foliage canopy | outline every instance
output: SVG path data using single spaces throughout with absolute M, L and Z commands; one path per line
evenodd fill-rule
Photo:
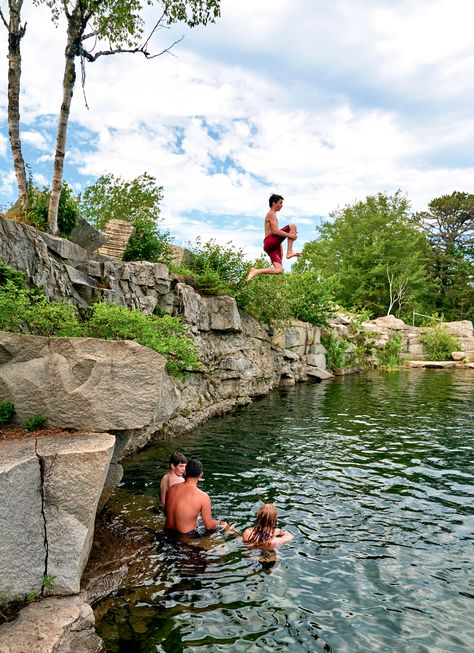
M 114 219 L 127 221 L 134 225 L 135 231 L 130 240 L 123 260 L 133 261 L 142 260 L 153 262 L 166 261 L 168 256 L 169 232 L 159 230 L 158 224 L 161 220 L 160 215 L 160 203 L 163 197 L 163 188 L 157 184 L 156 178 L 146 172 L 132 180 L 125 180 L 118 176 L 108 173 L 103 175 L 93 184 L 87 187 L 79 198 L 79 204 L 80 210 L 85 219 L 98 229 L 103 230 L 109 220 Z
M 393 311 L 399 316 L 405 315 L 407 310 L 423 302 L 428 290 L 428 280 L 426 266 L 430 251 L 428 241 L 410 217 L 408 200 L 399 191 L 392 196 L 379 193 L 375 196 L 368 196 L 366 200 L 333 212 L 331 218 L 318 228 L 319 238 L 305 245 L 301 256 L 294 266 L 294 271 L 315 270 L 333 285 L 336 302 L 347 308 L 365 309 L 377 316 L 388 314 Z

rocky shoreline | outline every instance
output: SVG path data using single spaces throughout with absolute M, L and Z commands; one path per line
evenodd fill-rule
M 93 630 L 93 615 L 88 603 L 113 590 L 114 582 L 107 574 L 107 560 L 96 559 L 97 565 L 83 576 L 93 546 L 96 515 L 103 508 L 122 477 L 121 460 L 154 439 L 179 436 L 216 415 L 226 413 L 276 389 L 300 382 L 320 382 L 334 377 L 326 367 L 326 357 L 319 327 L 296 321 L 277 335 L 240 310 L 232 297 L 203 297 L 160 264 L 118 262 L 91 254 L 79 246 L 8 220 L 0 220 L 0 260 L 26 273 L 32 285 L 42 285 L 48 298 L 70 302 L 81 308 L 98 296 L 151 314 L 157 307 L 172 315 L 180 315 L 205 364 L 205 371 L 190 373 L 183 381 L 168 377 L 162 356 L 133 342 L 72 338 L 50 338 L 0 332 L 0 400 L 15 403 L 17 425 L 0 436 L 0 493 L 5 499 L 0 504 L 0 596 L 9 600 L 33 592 L 46 598 L 25 608 L 16 621 L 0 626 L 0 653 L 98 652 L 101 645 Z M 364 327 L 373 347 L 382 347 L 393 331 L 402 335 L 406 357 L 414 358 L 420 350 L 419 331 L 390 316 L 365 323 Z M 449 327 L 461 334 L 464 361 L 474 352 L 473 324 L 463 321 Z M 48 431 L 25 434 L 18 425 L 37 412 L 48 416 Z M 335 316 L 329 327 L 338 335 L 347 332 L 351 323 L 343 316 Z M 146 546 L 146 533 L 136 533 L 136 542 Z M 459 361 L 452 364 L 472 368 L 474 363 Z M 133 548 L 120 554 L 133 560 Z

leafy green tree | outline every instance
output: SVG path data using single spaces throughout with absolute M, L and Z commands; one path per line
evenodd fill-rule
M 118 219 L 127 221 L 134 225 L 135 231 L 130 240 L 123 260 L 143 260 L 154 262 L 166 260 L 168 251 L 169 235 L 168 231 L 160 231 L 158 224 L 160 220 L 160 202 L 163 196 L 163 188 L 157 185 L 156 179 L 150 175 L 145 173 L 130 181 L 124 180 L 111 174 L 104 174 L 92 185 L 87 187 L 79 199 L 79 205 L 82 215 L 98 229 L 103 230 L 110 219 Z
M 48 207 L 51 195 L 50 189 L 46 186 L 41 190 L 34 185 L 30 176 L 28 183 L 28 195 L 27 210 L 25 216 L 28 222 L 40 230 L 47 231 L 48 221 Z M 78 200 L 74 196 L 71 187 L 65 182 L 63 182 L 60 195 L 58 210 L 58 227 L 59 235 L 67 238 L 71 233 L 79 216 Z
M 319 238 L 305 245 L 302 255 L 293 267 L 293 271 L 315 270 L 332 285 L 336 302 L 346 308 L 366 309 L 376 316 L 393 313 L 399 316 L 407 315 L 410 308 L 424 306 L 429 290 L 426 267 L 430 251 L 427 239 L 410 217 L 408 199 L 399 191 L 393 195 L 377 194 L 355 204 L 330 213 L 331 220 L 326 221 L 318 228 Z
M 146 5 L 154 4 L 154 0 L 33 0 L 37 4 L 44 3 L 51 9 L 54 23 L 58 24 L 60 17 L 64 15 L 67 27 L 67 42 L 65 50 L 65 63 L 63 79 L 63 96 L 60 109 L 54 163 L 51 198 L 49 206 L 48 221 L 49 229 L 54 235 L 57 231 L 57 217 L 60 193 L 62 185 L 67 133 L 71 104 L 76 78 L 76 57 L 80 58 L 84 78 L 85 62 L 95 62 L 99 57 L 120 53 L 140 53 L 148 59 L 158 56 L 172 47 L 176 42 L 162 52 L 153 54 L 149 51 L 150 40 L 156 29 L 178 22 L 184 22 L 190 27 L 214 21 L 220 14 L 220 0 L 159 0 L 162 12 L 149 36 L 143 40 L 144 21 L 141 15 Z
M 438 290 L 435 299 L 435 310 L 443 314 L 446 319 L 474 319 L 474 195 L 463 192 L 452 192 L 454 193 L 436 198 L 429 203 L 427 211 L 419 212 L 414 215 L 415 220 L 428 236 L 432 249 L 429 271 Z

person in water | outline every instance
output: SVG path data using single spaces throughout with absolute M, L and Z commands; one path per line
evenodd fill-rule
M 201 534 L 197 527 L 197 519 L 200 514 L 206 531 L 214 531 L 220 526 L 225 529 L 230 527 L 225 521 L 212 519 L 211 501 L 209 495 L 197 487 L 199 481 L 203 476 L 203 466 L 199 460 L 192 459 L 187 462 L 184 483 L 177 483 L 171 486 L 167 493 L 165 510 L 166 518 L 165 527 L 167 531 L 189 537 L 200 537 Z
M 284 198 L 276 194 L 272 194 L 269 199 L 269 203 L 270 209 L 266 215 L 264 227 L 265 231 L 265 238 L 263 242 L 263 248 L 270 258 L 272 262 L 273 267 L 261 268 L 251 268 L 246 279 L 248 281 L 261 274 L 281 274 L 283 270 L 282 260 L 283 256 L 282 242 L 287 238 L 287 250 L 286 259 L 299 256 L 301 255 L 293 250 L 293 243 L 297 238 L 297 229 L 295 224 L 289 224 L 279 230 L 277 212 L 281 210 Z
M 285 543 L 293 539 L 293 535 L 289 532 L 276 527 L 278 516 L 277 508 L 272 504 L 264 504 L 257 513 L 257 517 L 255 525 L 246 529 L 243 534 L 243 541 L 256 547 L 263 548 L 273 548 Z
M 184 482 L 184 475 L 186 467 L 187 459 L 182 453 L 173 453 L 170 458 L 169 463 L 169 471 L 162 478 L 160 485 L 160 501 L 163 508 L 165 507 L 166 495 L 170 487 L 175 484 Z

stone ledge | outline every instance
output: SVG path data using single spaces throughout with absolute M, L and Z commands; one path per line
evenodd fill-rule
M 0 626 L 0 653 L 99 653 L 103 648 L 103 642 L 94 632 L 95 621 L 92 609 L 86 602 L 84 594 L 61 598 L 52 597 L 32 603 L 23 610 L 15 621 Z

